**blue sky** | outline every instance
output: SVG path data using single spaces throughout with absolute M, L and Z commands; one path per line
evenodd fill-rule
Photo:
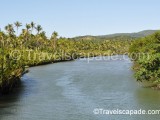
M 48 36 L 54 31 L 58 32 L 60 36 L 67 37 L 71 37 L 85 35 L 102 35 L 114 33 L 131 32 L 135 32 L 147 29 L 160 29 L 160 15 L 159 13 L 160 9 L 159 4 L 160 6 L 160 0 L 0 0 L 0 28 L 2 28 L 9 23 L 12 23 L 18 20 L 24 24 L 33 21 L 38 24 L 42 25 L 44 30 L 46 31 Z

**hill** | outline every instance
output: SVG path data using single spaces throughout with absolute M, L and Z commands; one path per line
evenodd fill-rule
M 116 39 L 120 40 L 133 39 L 147 36 L 152 34 L 156 32 L 157 31 L 159 30 L 146 30 L 142 31 L 133 33 L 119 33 L 106 35 L 94 36 L 89 35 L 83 36 L 74 37 L 73 39 L 80 40 L 108 40 L 106 39 L 113 40 L 118 40 Z

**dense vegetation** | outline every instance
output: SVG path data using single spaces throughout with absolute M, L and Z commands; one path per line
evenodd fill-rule
M 135 75 L 138 81 L 142 81 L 140 82 L 147 81 L 152 83 L 154 84 L 150 84 L 158 88 L 160 83 L 160 32 L 157 32 L 152 35 L 145 37 L 139 39 L 134 41 L 131 46 L 129 52 L 132 53 L 141 53 L 141 56 L 139 57 L 134 56 L 137 54 L 133 54 L 130 56 L 134 58 L 134 68 L 136 72 Z
M 9 24 L 5 27 L 5 31 L 0 31 L 0 92 L 4 93 L 9 92 L 20 78 L 22 74 L 23 74 L 25 70 L 25 66 L 32 66 L 44 64 L 61 61 L 68 60 L 72 60 L 76 58 L 83 57 L 88 57 L 92 56 L 103 55 L 122 54 L 127 52 L 130 44 L 131 44 L 131 40 L 127 39 L 122 41 L 117 39 L 113 41 L 114 40 L 109 40 L 109 39 L 101 41 L 89 40 L 82 39 L 78 40 L 76 38 L 72 39 L 59 37 L 57 32 L 53 32 L 52 37 L 48 38 L 42 28 L 41 25 L 37 25 L 33 22 L 30 23 L 25 25 L 25 28 L 21 29 L 22 25 L 20 22 L 16 22 L 13 24 Z
M 5 27 L 5 31 L 0 31 L 0 92 L 4 93 L 8 93 L 19 81 L 21 76 L 25 71 L 25 66 L 33 66 L 57 62 L 72 60 L 77 59 L 82 57 L 103 56 L 128 53 L 128 49 L 130 53 L 148 53 L 143 55 L 143 57 L 136 57 L 135 54 L 131 54 L 131 56 L 135 61 L 134 68 L 136 71 L 136 77 L 138 81 L 152 81 L 155 83 L 159 83 L 160 79 L 160 68 L 159 70 L 160 64 L 160 31 L 154 34 L 143 38 L 139 38 L 139 40 L 135 40 L 135 38 L 145 35 L 148 35 L 156 31 L 143 31 L 138 33 L 128 34 L 117 34 L 105 36 L 85 36 L 73 38 L 65 38 L 59 37 L 57 32 L 53 32 L 52 37 L 47 37 L 45 32 L 41 26 L 42 25 L 37 25 L 33 22 L 26 24 L 24 28 L 20 29 L 23 24 L 17 21 L 13 24 L 9 24 Z M 149 53 L 149 58 L 147 57 Z

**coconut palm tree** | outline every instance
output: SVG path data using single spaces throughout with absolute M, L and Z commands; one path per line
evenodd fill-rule
M 41 33 L 39 32 L 43 30 L 42 29 L 41 25 L 37 25 L 36 30 L 37 30 L 37 34 Z
M 45 41 L 47 39 L 46 34 L 45 30 L 44 32 L 43 30 L 40 34 L 41 38 L 43 38 Z
M 16 27 L 17 31 L 17 35 L 18 35 L 18 31 L 19 27 L 23 26 L 22 25 L 22 23 L 18 22 L 17 20 L 14 24 Z
M 5 26 L 5 30 L 7 31 L 9 35 L 13 35 L 14 33 L 15 32 L 12 24 L 7 24 L 9 25 Z
M 58 35 L 58 34 L 55 30 L 52 34 L 51 39 L 53 40 L 54 44 L 54 49 L 56 49 L 56 42 Z
M 55 31 L 53 32 L 53 36 L 56 40 L 58 36 L 58 33 Z
M 31 30 L 32 28 L 31 33 L 32 34 L 35 27 L 35 23 L 32 21 L 30 25 L 31 25 Z
M 29 34 L 29 28 L 30 30 L 31 26 L 30 24 L 26 24 L 26 29 Z

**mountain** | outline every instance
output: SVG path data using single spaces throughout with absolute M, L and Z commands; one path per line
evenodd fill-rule
M 148 35 L 150 35 L 156 32 L 157 31 L 159 30 L 143 30 L 145 31 L 141 31 L 136 33 L 119 33 L 107 35 L 97 36 L 98 37 L 102 37 L 109 38 L 119 36 L 126 36 L 138 38 L 140 37 L 144 37 Z
M 146 30 L 142 31 L 133 33 L 119 33 L 106 35 L 94 36 L 89 35 L 85 36 L 79 36 L 72 39 L 81 40 L 83 39 L 84 40 L 101 40 L 112 39 L 116 40 L 119 39 L 123 39 L 121 40 L 126 39 L 133 39 L 147 36 L 152 34 L 158 31 L 159 30 Z

